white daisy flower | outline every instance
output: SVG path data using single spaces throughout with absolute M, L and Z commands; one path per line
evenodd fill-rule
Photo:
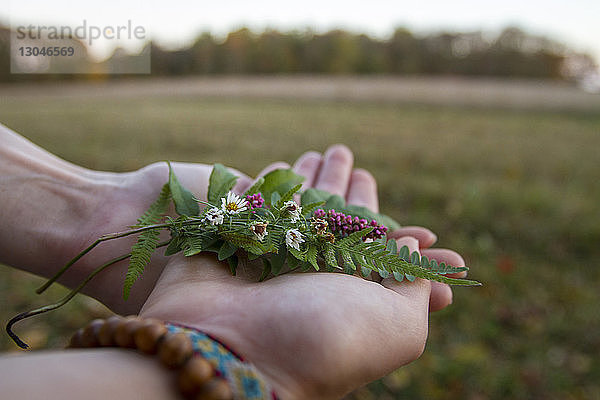
M 299 251 L 300 251 L 300 244 L 304 242 L 303 235 L 296 229 L 291 229 L 286 232 L 286 245 Z
M 298 205 L 295 201 L 291 200 L 290 201 L 286 201 L 281 209 L 283 211 L 287 213 L 290 217 L 292 223 L 296 222 L 300 217 L 302 211 L 302 207 Z
M 224 219 L 224 215 L 223 211 L 217 208 L 212 208 L 205 214 L 204 221 L 208 222 L 212 225 L 220 225 L 223 223 Z
M 263 223 L 261 222 L 253 222 L 250 226 L 250 230 L 254 233 L 258 240 L 262 242 L 262 241 L 268 234 L 267 230 L 266 230 L 268 223 L 268 222 Z
M 221 209 L 226 213 L 231 215 L 240 213 L 247 210 L 249 205 L 246 199 L 244 199 L 232 192 L 229 192 L 226 198 L 221 198 L 222 204 Z

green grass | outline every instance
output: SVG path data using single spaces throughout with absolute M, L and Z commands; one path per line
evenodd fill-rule
M 207 99 L 151 96 L 144 98 L 98 99 L 85 98 L 59 99 L 7 98 L 0 109 L 0 121 L 64 159 L 95 169 L 131 170 L 157 160 L 220 162 L 254 175 L 267 163 L 281 159 L 291 162 L 307 149 L 322 151 L 332 143 L 345 142 L 355 153 L 357 166 L 372 170 L 380 185 L 381 209 L 403 223 L 426 225 L 439 234 L 439 246 L 457 249 L 472 268 L 470 276 L 485 283 L 482 288 L 456 288 L 453 306 L 432 316 L 428 349 L 420 360 L 353 394 L 355 398 L 507 399 L 580 399 L 600 397 L 600 309 L 598 305 L 600 242 L 600 113 L 554 112 L 410 105 L 385 103 Z M 78 302 L 56 313 L 23 324 L 24 337 L 35 336 L 39 343 L 58 347 L 73 330 L 91 316 L 106 312 L 93 303 L 80 297 Z M 4 318 L 57 297 L 59 291 L 40 300 L 32 293 L 38 279 L 4 268 L 0 272 L 2 310 L 0 315 Z M 5 336 L 0 338 L 0 349 L 14 348 Z

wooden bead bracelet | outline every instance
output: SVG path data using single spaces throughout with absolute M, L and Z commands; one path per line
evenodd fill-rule
M 213 365 L 206 359 L 194 352 L 192 342 L 186 334 L 168 332 L 167 326 L 161 321 L 153 319 L 143 319 L 135 316 L 125 317 L 114 316 L 105 320 L 97 319 L 92 321 L 85 327 L 78 330 L 71 338 L 68 348 L 118 347 L 123 348 L 135 349 L 142 353 L 150 355 L 156 354 L 162 364 L 176 373 L 178 387 L 182 395 L 188 399 L 203 400 L 228 400 L 233 399 L 233 393 L 226 380 L 218 376 Z

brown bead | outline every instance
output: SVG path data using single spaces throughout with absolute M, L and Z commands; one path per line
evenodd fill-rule
M 174 334 L 167 334 L 163 340 L 158 344 L 158 355 L 162 363 L 169 368 L 176 368 L 182 365 L 193 353 L 193 347 L 190 339 L 183 333 L 176 333 Z
M 192 396 L 199 392 L 204 384 L 214 377 L 215 371 L 211 363 L 202 357 L 193 357 L 180 369 L 177 379 L 179 390 L 187 397 Z
M 88 324 L 83 330 L 81 337 L 81 343 L 80 341 L 82 347 L 96 347 L 99 345 L 98 338 L 98 334 L 99 330 L 104 323 L 104 320 L 100 319 L 95 319 Z
M 136 317 L 130 317 L 125 318 L 116 325 L 114 336 L 114 341 L 117 346 L 125 348 L 135 348 L 134 335 L 135 331 L 140 328 L 143 322 L 142 320 Z
M 159 340 L 167 333 L 167 329 L 163 322 L 156 320 L 148 319 L 143 321 L 142 325 L 135 331 L 134 336 L 135 347 L 139 350 L 147 354 L 154 354 L 156 353 Z
M 221 378 L 214 378 L 202 386 L 201 390 L 196 394 L 195 399 L 198 400 L 229 400 L 233 399 L 233 394 L 228 382 Z
M 117 325 L 124 319 L 119 316 L 113 316 L 108 318 L 105 322 L 101 327 L 98 333 L 98 341 L 101 346 L 115 346 L 114 337 Z
M 79 348 L 83 347 L 82 342 L 83 328 L 79 328 L 76 332 L 70 339 L 70 341 L 66 348 Z

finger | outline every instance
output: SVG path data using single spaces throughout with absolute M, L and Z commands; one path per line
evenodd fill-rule
M 282 162 L 276 162 L 269 165 L 262 170 L 260 172 L 257 176 L 257 179 L 275 170 L 280 169 L 289 169 L 290 167 L 288 163 Z M 257 180 L 245 179 L 238 179 L 238 181 L 232 190 L 236 193 L 243 193 L 252 186 L 252 184 Z
M 327 150 L 315 183 L 315 188 L 323 190 L 345 197 L 349 184 L 353 162 L 353 154 L 345 145 L 334 145 Z
M 465 262 L 461 255 L 454 251 L 449 249 L 442 249 L 437 248 L 433 249 L 425 249 L 421 250 L 421 254 L 428 257 L 431 261 L 431 259 L 435 260 L 439 263 L 443 262 L 449 265 L 456 266 L 465 266 Z M 453 274 L 448 274 L 447 276 L 455 278 L 465 278 L 468 272 L 464 271 L 459 273 Z
M 453 295 L 451 287 L 449 285 L 437 282 L 432 282 L 432 287 L 430 299 L 430 311 L 433 312 L 441 310 L 451 304 L 453 300 Z M 421 254 L 428 257 L 430 259 L 435 260 L 439 263 L 445 262 L 444 263 L 455 266 L 464 266 L 465 264 L 464 259 L 457 253 L 448 249 L 421 249 Z M 455 274 L 448 274 L 449 277 L 465 277 L 467 272 L 462 272 Z
M 452 290 L 449 285 L 443 283 L 437 282 L 431 282 L 431 290 L 429 307 L 429 311 L 432 312 L 440 311 L 451 304 L 453 299 L 453 294 Z
M 305 181 L 303 183 L 303 189 L 305 189 L 313 187 L 317 177 L 323 158 L 321 154 L 313 151 L 309 151 L 300 156 L 293 166 L 293 171 L 297 174 L 305 177 Z
M 426 228 L 418 226 L 405 226 L 407 227 L 402 227 L 388 234 L 388 237 L 396 239 L 406 236 L 410 236 L 415 238 L 418 240 L 419 244 L 422 249 L 427 248 L 434 244 L 437 240 L 437 236 L 433 232 Z
M 406 279 L 399 283 L 393 276 L 391 276 L 382 280 L 381 284 L 406 298 L 406 300 L 411 302 L 416 306 L 421 306 L 428 305 L 431 291 L 431 283 L 427 280 L 421 279 L 417 279 L 413 282 L 406 280 Z M 416 238 L 407 236 L 396 240 L 398 248 L 401 248 L 406 245 L 411 253 L 418 250 L 419 244 Z
M 363 206 L 375 212 L 379 210 L 378 206 L 377 185 L 373 176 L 367 171 L 363 169 L 356 169 L 352 171 L 348 190 L 346 196 L 347 203 L 359 206 Z

